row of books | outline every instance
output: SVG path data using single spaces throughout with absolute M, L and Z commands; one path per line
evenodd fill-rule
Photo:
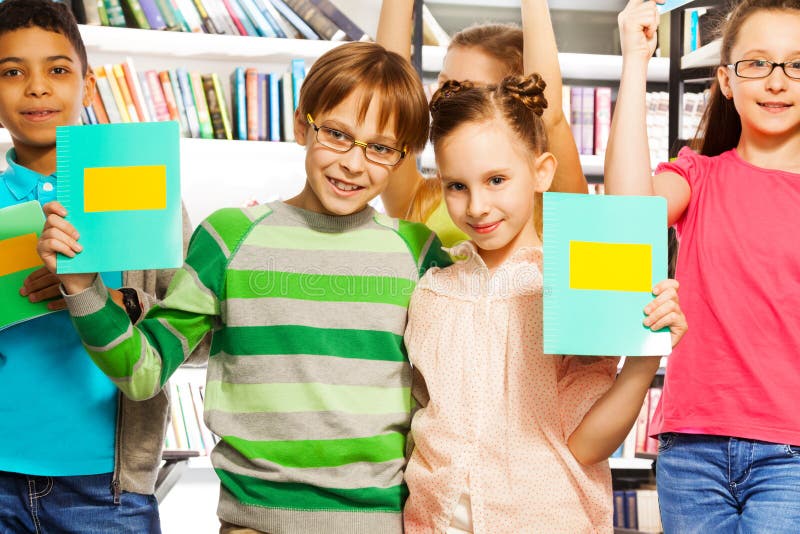
M 180 68 L 161 71 L 151 70 L 139 73 L 129 57 L 124 63 L 94 68 L 98 86 L 93 102 L 83 110 L 83 123 L 88 124 L 164 121 L 179 121 L 182 136 L 192 138 L 293 141 L 293 114 L 298 103 L 300 87 L 305 76 L 305 64 L 303 60 L 293 60 L 290 71 L 260 74 L 254 69 L 236 68 L 231 76 L 232 107 L 230 113 L 222 83 L 217 73 L 203 74 Z
M 613 109 L 612 90 L 608 87 L 586 87 L 564 86 L 562 101 L 565 116 L 569 121 L 580 153 L 584 155 L 604 155 L 607 148 Z M 647 107 L 647 129 L 652 162 L 656 163 L 668 160 L 669 144 L 668 138 L 669 122 L 669 94 L 665 92 L 649 92 L 646 97 Z M 683 102 L 680 137 L 685 140 L 694 137 L 706 106 L 707 93 L 685 93 Z
M 331 0 L 70 0 L 70 4 L 79 22 L 94 25 L 218 34 L 323 40 L 369 40 L 369 36 Z
M 181 383 L 169 382 L 171 419 L 170 426 L 167 430 L 164 445 L 164 450 L 189 450 L 196 451 L 203 455 L 210 455 L 211 451 L 220 439 L 206 427 L 203 417 L 204 386 L 191 383 Z
M 658 503 L 657 490 L 651 486 L 629 490 L 613 490 L 613 527 L 618 528 L 635 530 L 643 533 L 654 534 L 663 532 Z

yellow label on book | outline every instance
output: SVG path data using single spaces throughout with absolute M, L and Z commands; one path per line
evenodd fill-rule
M 38 236 L 34 233 L 30 233 L 0 241 L 0 276 L 3 276 L 43 265 L 43 263 L 36 251 Z
M 137 166 L 94 168 L 85 168 L 84 173 L 84 212 L 97 212 L 147 210 L 166 210 L 166 167 L 162 165 L 153 166 Z
M 626 244 L 574 241 L 570 241 L 570 289 L 646 292 L 650 292 L 652 288 L 651 280 L 652 274 L 652 254 L 651 245 L 643 244 Z

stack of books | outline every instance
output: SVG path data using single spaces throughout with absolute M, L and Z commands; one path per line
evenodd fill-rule
M 196 451 L 201 455 L 210 455 L 211 451 L 219 440 L 206 426 L 203 417 L 204 386 L 186 382 L 178 384 L 170 381 L 169 386 L 171 418 L 171 424 L 166 433 L 164 446 L 164 450 L 191 450 Z

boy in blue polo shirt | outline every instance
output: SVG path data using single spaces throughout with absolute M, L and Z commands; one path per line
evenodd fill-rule
M 168 402 L 164 394 L 137 404 L 119 395 L 116 387 L 94 364 L 84 350 L 66 311 L 59 311 L 0 331 L 0 430 L 4 437 L 0 442 L 0 532 L 160 533 L 157 503 L 153 495 L 166 425 Z M 7 0 L 0 4 L 0 123 L 7 128 L 15 145 L 6 155 L 8 169 L 0 175 L 0 208 L 36 199 L 42 204 L 56 199 L 56 126 L 78 124 L 81 107 L 91 102 L 96 83 L 88 69 L 86 53 L 75 19 L 64 5 L 46 0 Z M 107 273 L 103 276 L 108 287 L 136 287 L 115 292 L 115 300 L 122 302 L 134 322 L 145 313 L 154 300 L 165 293 L 172 271 Z M 56 278 L 42 269 L 27 278 L 18 295 L 1 295 L 1 299 L 28 298 L 32 301 L 50 300 L 50 309 L 64 308 Z

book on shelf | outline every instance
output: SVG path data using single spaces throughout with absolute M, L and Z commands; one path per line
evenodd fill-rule
M 145 29 L 150 29 L 150 25 L 138 0 L 120 0 L 125 18 L 127 27 Z
M 330 0 L 309 0 L 316 7 L 329 19 L 344 32 L 349 40 L 354 41 L 368 41 L 372 38 L 344 13 Z M 423 6 L 423 10 L 427 10 L 427 7 Z
M 643 534 L 657 534 L 663 532 L 658 504 L 657 492 L 653 484 L 647 484 L 635 489 L 613 489 L 613 528 L 634 530 Z
M 446 47 L 450 45 L 450 36 L 442 27 L 430 11 L 427 5 L 423 4 L 422 8 L 423 30 L 423 44 L 428 45 Z
M 165 437 L 164 450 L 191 450 L 196 451 L 201 455 L 209 455 L 220 439 L 210 431 L 204 422 L 203 401 L 203 386 L 189 382 L 177 382 L 173 380 L 169 382 L 171 422 Z
M 329 19 L 309 0 L 273 0 L 273 5 L 283 2 L 296 14 L 306 22 L 322 39 L 336 41 L 341 41 L 346 39 L 346 33 L 340 29 Z
M 67 219 L 80 234 L 84 250 L 72 258 L 61 255 L 57 258 L 57 273 L 79 273 L 176 268 L 182 264 L 182 217 L 180 187 L 180 154 L 178 125 L 174 122 L 90 125 L 58 127 L 56 132 L 57 180 L 57 199 L 68 212 Z

